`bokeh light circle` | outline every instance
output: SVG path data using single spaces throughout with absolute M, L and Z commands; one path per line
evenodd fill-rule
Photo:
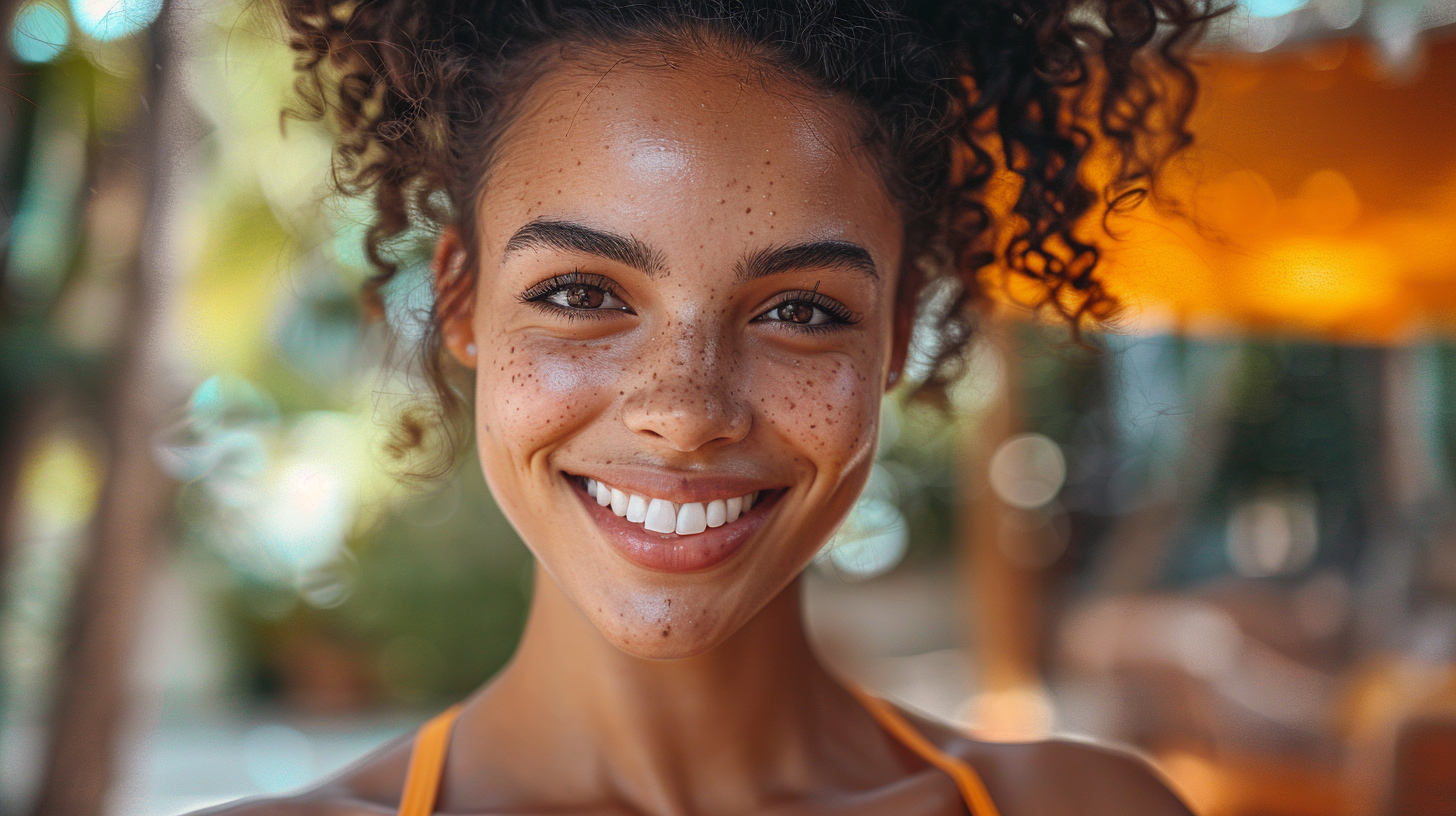
M 70 34 L 69 23 L 63 10 L 47 2 L 31 2 L 26 4 L 17 12 L 11 32 L 11 50 L 20 61 L 34 64 L 52 61 L 64 52 L 69 43 Z
M 989 476 L 991 485 L 998 497 L 1011 506 L 1028 510 L 1038 508 L 1050 502 L 1062 488 L 1066 474 L 1065 458 L 1058 444 L 1043 434 L 1027 433 L 1008 438 L 997 450 L 991 459 Z
M 265 724 L 252 729 L 243 739 L 244 769 L 250 781 L 263 792 L 276 794 L 304 785 L 313 777 L 316 754 L 312 739 L 296 729 L 281 724 Z
M 1251 16 L 1264 18 L 1277 17 L 1289 14 L 1302 8 L 1308 4 L 1308 0 L 1245 0 L 1245 6 Z
M 864 580 L 884 574 L 899 564 L 907 552 L 909 540 L 909 528 L 904 516 L 894 504 L 877 499 L 860 499 L 845 524 L 832 540 L 826 554 L 829 560 L 842 576 L 854 580 Z
M 162 8 L 162 0 L 71 0 L 72 13 L 78 28 L 89 37 L 101 41 L 116 40 L 142 31 L 156 19 Z

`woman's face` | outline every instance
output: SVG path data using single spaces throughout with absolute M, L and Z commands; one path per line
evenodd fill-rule
M 870 160 L 855 148 L 853 120 L 842 103 L 815 98 L 786 82 L 765 82 L 725 60 L 685 57 L 650 66 L 608 60 L 601 69 L 566 62 L 535 84 L 502 144 L 479 207 L 479 271 L 472 313 L 444 326 L 447 348 L 476 366 L 476 428 L 483 471 L 500 506 L 565 594 L 617 647 L 644 657 L 686 657 L 725 640 L 795 578 L 847 513 L 867 478 L 877 440 L 879 405 L 896 345 L 895 302 L 903 224 Z M 440 270 L 461 256 L 448 237 L 436 262 Z

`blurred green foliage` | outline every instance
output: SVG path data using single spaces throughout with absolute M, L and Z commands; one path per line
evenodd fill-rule
M 499 669 L 514 651 L 529 601 L 533 560 L 490 497 L 477 467 L 467 465 L 450 481 L 410 501 L 352 540 L 343 576 L 343 602 L 315 606 L 292 589 L 247 582 L 234 583 L 222 599 L 231 616 L 242 681 L 251 694 L 266 697 L 285 695 L 306 706 L 347 707 L 385 702 L 406 706 L 435 705 L 464 696 Z M 311 651 L 331 662 L 308 676 L 310 661 L 300 651 Z

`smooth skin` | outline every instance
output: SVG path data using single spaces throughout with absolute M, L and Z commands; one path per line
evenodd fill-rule
M 467 274 L 460 233 L 447 229 L 434 257 L 438 287 L 472 286 L 474 307 L 441 327 L 448 352 L 475 370 L 479 460 L 494 496 L 537 558 L 536 588 L 524 637 L 510 665 L 467 702 L 453 733 L 438 812 L 483 814 L 963 814 L 964 806 L 950 779 L 898 745 L 821 665 L 804 633 L 798 576 L 853 504 L 873 464 L 881 395 L 906 354 L 908 313 L 898 292 L 903 222 L 872 161 L 855 146 L 859 123 L 851 108 L 723 55 L 697 53 L 664 58 L 562 61 L 532 87 L 492 166 L 480 205 L 478 275 Z M 976 767 L 1004 816 L 1186 816 L 1189 812 L 1144 763 L 1123 754 L 1068 741 L 1010 745 L 974 742 L 934 723 L 915 720 L 929 738 Z M 738 550 L 704 570 L 650 570 L 622 556 L 589 513 L 577 476 L 687 499 L 754 486 L 777 496 L 760 526 Z M 232 814 L 384 814 L 397 807 L 412 739 L 406 736 L 321 785 L 291 798 L 242 802 L 214 812 Z

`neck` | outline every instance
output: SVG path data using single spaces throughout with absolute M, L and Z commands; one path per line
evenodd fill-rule
M 866 773 L 862 758 L 845 754 L 845 723 L 864 725 L 865 715 L 820 665 L 804 632 L 797 580 L 724 643 L 693 657 L 665 660 L 637 658 L 607 641 L 539 568 L 531 614 L 515 658 L 461 719 L 480 740 L 480 755 L 471 749 L 474 740 L 457 736 L 457 744 L 483 761 L 471 763 L 486 799 L 467 801 L 495 807 L 525 805 L 521 800 L 501 801 L 501 791 L 528 790 L 534 807 L 617 801 L 646 813 L 754 812 L 772 798 L 809 792 Z M 543 789 L 559 801 L 540 801 Z M 500 746 L 509 746 L 509 756 L 500 756 Z

